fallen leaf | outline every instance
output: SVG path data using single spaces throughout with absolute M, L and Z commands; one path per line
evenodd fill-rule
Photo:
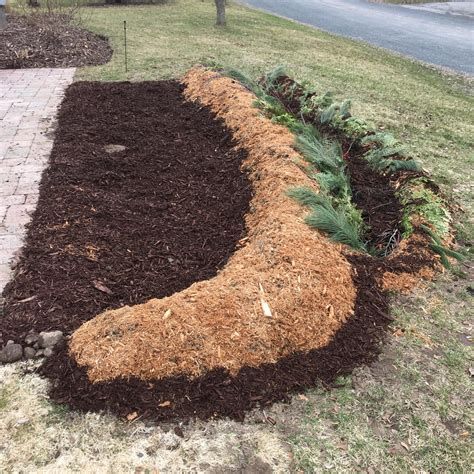
M 396 328 L 392 333 L 394 337 L 400 337 L 404 335 L 404 329 L 400 328 Z
M 172 314 L 172 310 L 171 309 L 167 309 L 164 314 L 162 319 L 165 320 L 169 318 Z
M 128 414 L 126 418 L 127 418 L 128 421 L 132 421 L 138 417 L 138 413 L 137 412 L 133 412 L 133 413 Z
M 410 449 L 405 443 L 401 442 L 400 441 L 400 445 L 407 451 L 411 450 Z
M 299 399 L 300 399 L 304 401 L 308 401 L 309 400 L 305 395 L 301 394 L 298 395 Z
M 112 295 L 113 293 L 111 290 L 100 281 L 95 280 L 92 282 L 94 287 L 98 290 L 107 294 Z
M 162 407 L 168 407 L 172 404 L 171 403 L 170 401 L 165 401 L 161 403 L 157 406 Z

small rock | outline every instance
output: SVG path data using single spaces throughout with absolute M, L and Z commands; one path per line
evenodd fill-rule
M 17 419 L 15 424 L 18 426 L 20 426 L 25 425 L 30 423 L 30 419 L 28 418 L 19 418 L 21 419 Z
M 40 347 L 38 342 L 37 342 L 33 344 L 33 348 L 35 349 L 39 349 Z
M 44 332 L 40 332 L 38 340 L 39 346 L 44 349 L 47 348 L 52 348 L 59 344 L 59 343 L 63 341 L 64 337 L 62 331 L 58 331 Z
M 27 335 L 24 340 L 25 344 L 29 345 L 33 345 L 38 342 L 39 336 L 38 334 L 33 332 Z
M 36 358 L 43 357 L 44 355 L 44 351 L 45 350 L 41 349 L 37 351 L 35 355 Z
M 10 345 L 15 343 L 14 342 L 13 340 L 8 340 L 6 345 Z
M 24 350 L 24 357 L 27 359 L 32 359 L 36 356 L 36 352 L 37 352 L 34 348 L 30 347 L 26 347 Z
M 45 357 L 49 357 L 53 355 L 53 349 L 52 349 L 48 347 L 44 349 L 44 355 Z
M 0 352 L 0 362 L 4 363 L 8 363 L 15 362 L 21 359 L 23 355 L 23 350 L 21 345 L 13 343 L 9 344 L 7 344 Z
M 122 145 L 118 144 L 109 144 L 104 146 L 104 150 L 108 153 L 111 153 L 109 154 L 120 152 L 126 150 L 126 147 Z

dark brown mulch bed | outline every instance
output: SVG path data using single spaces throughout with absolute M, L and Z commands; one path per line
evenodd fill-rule
M 401 238 L 402 206 L 395 193 L 396 189 L 392 185 L 391 177 L 374 171 L 355 149 L 347 161 L 347 167 L 349 174 L 352 193 L 352 201 L 361 211 L 364 222 L 368 227 L 364 237 L 368 242 L 369 246 L 379 253 L 387 255 L 397 245 Z
M 233 150 L 230 134 L 205 110 L 181 101 L 181 87 L 173 82 L 137 84 L 103 84 L 79 83 L 70 87 L 60 112 L 58 129 L 51 165 L 43 178 L 39 204 L 30 229 L 24 255 L 15 279 L 7 289 L 6 326 L 8 337 L 23 335 L 29 328 L 42 329 L 65 328 L 69 331 L 105 308 L 143 301 L 152 295 L 163 296 L 185 288 L 194 280 L 211 277 L 232 252 L 243 231 L 242 218 L 251 196 L 247 180 L 237 169 L 242 157 Z M 405 271 L 427 263 L 401 259 L 389 262 L 364 255 L 350 255 L 357 295 L 354 316 L 341 328 L 328 346 L 308 353 L 296 353 L 275 363 L 253 368 L 245 367 L 234 377 L 219 369 L 193 380 L 178 376 L 146 382 L 131 378 L 91 384 L 86 374 L 68 355 L 65 347 L 46 360 L 39 372 L 51 380 L 50 396 L 55 401 L 83 411 L 108 410 L 121 416 L 133 415 L 159 420 L 223 417 L 242 420 L 249 409 L 289 400 L 291 395 L 321 383 L 328 386 L 337 383 L 338 376 L 349 374 L 357 366 L 373 362 L 379 353 L 390 320 L 387 293 L 381 290 L 376 280 L 387 270 Z M 109 155 L 103 150 L 106 144 L 124 144 L 128 150 Z M 381 212 L 376 219 L 386 219 Z
M 56 137 L 49 167 L 43 174 L 38 205 L 29 228 L 25 247 L 14 279 L 4 290 L 5 305 L 0 327 L 2 340 L 12 339 L 19 342 L 29 330 L 37 331 L 59 329 L 69 334 L 84 322 L 107 309 L 144 302 L 153 297 L 164 297 L 187 288 L 194 282 L 210 278 L 224 265 L 245 232 L 244 215 L 248 211 L 251 189 L 247 176 L 239 170 L 245 153 L 235 150 L 231 134 L 211 112 L 183 99 L 181 85 L 173 81 L 138 83 L 76 83 L 69 87 L 59 113 Z M 123 145 L 123 151 L 106 152 L 107 145 Z
M 70 16 L 62 14 L 53 14 L 36 13 L 27 15 L 8 15 L 7 27 L 0 31 L 0 69 L 34 68 L 43 67 L 75 67 L 104 64 L 109 61 L 112 55 L 112 50 L 107 39 L 84 29 L 74 24 Z

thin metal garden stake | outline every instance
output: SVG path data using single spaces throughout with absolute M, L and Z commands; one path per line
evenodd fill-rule
M 126 20 L 124 20 L 124 50 L 125 68 L 125 72 L 128 72 L 127 55 L 127 31 Z

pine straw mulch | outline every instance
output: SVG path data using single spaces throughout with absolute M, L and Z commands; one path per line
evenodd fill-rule
M 104 64 L 109 61 L 112 55 L 112 50 L 107 39 L 77 26 L 73 21 L 72 17 L 64 14 L 42 13 L 35 13 L 26 15 L 11 14 L 7 16 L 7 26 L 0 31 L 0 69 L 36 68 L 45 67 L 74 67 Z

